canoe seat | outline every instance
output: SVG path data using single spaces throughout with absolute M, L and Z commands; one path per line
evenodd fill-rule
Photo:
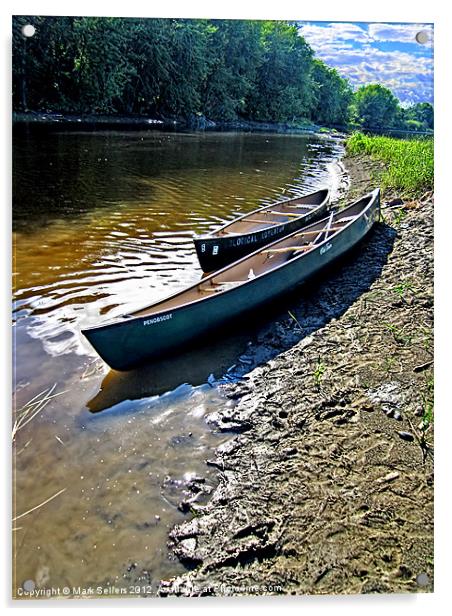
M 218 293 L 233 287 L 237 286 L 247 281 L 242 280 L 240 281 L 230 281 L 216 282 L 212 281 L 210 282 L 211 286 L 205 287 L 198 287 L 199 292 L 214 293 Z
M 310 244 L 309 245 L 299 246 L 293 246 L 271 249 L 264 250 L 263 252 L 268 255 L 273 254 L 281 253 L 296 252 L 305 251 L 313 247 L 313 246 L 314 245 Z
M 284 204 L 284 207 L 288 207 L 294 209 L 306 209 L 310 210 L 315 208 L 319 206 L 319 204 L 309 204 L 305 203 L 307 204 L 294 205 L 288 204 Z
M 211 281 L 211 284 L 215 286 L 233 285 L 234 286 L 238 284 L 241 284 L 246 281 L 244 280 L 234 281 L 230 281 L 224 280 L 226 281 L 214 282 L 216 281 Z

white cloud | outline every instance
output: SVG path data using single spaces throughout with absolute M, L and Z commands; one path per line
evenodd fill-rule
M 374 62 L 363 60 L 352 65 L 336 66 L 337 70 L 345 77 L 348 78 L 353 87 L 355 88 L 372 83 L 379 83 L 384 86 L 389 88 L 401 101 L 430 101 L 433 97 L 433 81 L 428 71 L 422 75 L 415 71 L 413 66 L 410 70 L 397 70 L 397 66 L 389 66 L 384 63 Z
M 315 51 L 317 56 L 328 65 L 337 69 L 339 73 L 350 80 L 352 86 L 356 88 L 370 83 L 380 83 L 389 88 L 402 100 L 433 100 L 433 69 L 432 42 L 428 45 L 417 45 L 414 38 L 417 32 L 424 30 L 434 33 L 430 24 L 366 24 L 366 29 L 354 23 L 326 23 L 325 25 L 307 24 L 300 24 L 300 32 Z M 387 42 L 400 43 L 413 43 L 412 52 L 407 51 L 406 46 L 401 50 L 384 50 L 376 46 Z
M 358 25 L 351 23 L 325 23 L 325 25 L 309 24 L 301 24 L 299 29 L 300 33 L 314 49 L 324 45 L 329 47 L 331 44 L 346 41 L 352 41 L 356 43 L 365 42 L 370 39 L 366 31 Z
M 409 73 L 413 74 L 426 75 L 433 73 L 433 59 L 430 57 L 419 57 L 405 52 L 397 51 L 383 51 L 376 49 L 371 46 L 364 46 L 360 49 L 339 51 L 335 53 L 317 54 L 328 64 L 332 64 L 336 66 L 359 64 L 365 62 L 375 70 L 381 70 L 387 73 L 396 73 L 402 76 Z
M 371 39 L 375 41 L 388 42 L 392 42 L 411 43 L 416 44 L 416 35 L 421 31 L 427 32 L 429 36 L 429 40 L 424 46 L 432 46 L 433 42 L 433 26 L 430 24 L 398 24 L 376 23 L 370 23 L 368 26 L 368 32 Z

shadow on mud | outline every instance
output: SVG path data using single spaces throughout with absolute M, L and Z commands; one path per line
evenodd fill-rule
M 201 340 L 197 347 L 184 350 L 177 356 L 162 359 L 127 372 L 110 371 L 102 382 L 100 391 L 86 404 L 90 411 L 96 413 L 110 408 L 125 400 L 136 400 L 165 393 L 185 383 L 197 386 L 208 382 L 212 385 L 237 381 L 248 372 L 290 348 L 307 336 L 343 314 L 372 284 L 380 275 L 394 244 L 396 231 L 386 224 L 378 223 L 369 235 L 358 245 L 299 289 L 278 299 L 255 314 L 228 325 L 220 332 L 211 333 L 209 338 Z

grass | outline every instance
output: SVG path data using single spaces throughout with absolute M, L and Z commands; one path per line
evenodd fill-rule
M 407 295 L 415 295 L 416 289 L 413 284 L 411 280 L 407 279 L 400 282 L 391 288 L 391 289 L 401 300 L 405 300 Z
M 300 331 L 303 331 L 303 329 L 298 320 L 295 316 L 291 311 L 288 311 L 288 313 L 290 317 L 296 324 L 299 327 Z
M 434 421 L 434 379 L 433 375 L 427 376 L 425 391 L 423 395 L 423 413 L 419 428 L 421 434 L 420 441 L 422 449 L 427 450 L 431 448 L 431 444 L 427 442 L 427 435 Z
M 433 419 L 434 395 L 434 378 L 433 373 L 427 377 L 426 382 L 426 386 L 424 396 L 424 417 L 429 426 L 432 423 Z
M 432 347 L 433 343 L 433 331 L 431 327 L 422 326 L 417 330 L 420 332 L 420 336 L 419 340 L 425 350 L 430 351 Z
M 403 329 L 392 323 L 387 322 L 383 323 L 384 327 L 391 333 L 395 341 L 396 342 L 406 346 L 411 344 L 412 340 L 412 336 L 404 333 Z
M 42 391 L 26 403 L 25 405 L 15 412 L 12 434 L 12 440 L 14 443 L 18 432 L 28 424 L 46 407 L 50 400 L 66 392 L 53 393 L 57 385 L 55 384 L 47 390 Z
M 384 368 L 385 372 L 389 375 L 392 371 L 396 363 L 395 357 L 389 356 L 384 359 Z
M 403 220 L 406 216 L 406 212 L 404 209 L 400 208 L 394 213 L 393 220 L 395 225 L 398 226 Z
M 53 393 L 57 385 L 56 383 L 48 389 L 41 392 L 35 396 L 19 409 L 15 411 L 14 420 L 12 431 L 12 439 L 14 445 L 18 432 L 31 422 L 48 404 L 54 398 L 66 392 Z M 67 489 L 63 488 L 37 505 L 26 511 L 12 518 L 12 523 L 26 516 L 39 509 L 60 495 Z M 32 440 L 30 439 L 18 453 L 18 454 L 26 448 Z M 12 531 L 17 531 L 22 529 L 22 527 L 14 527 Z
M 319 360 L 316 366 L 313 374 L 317 387 L 320 387 L 321 381 L 324 373 L 326 369 L 326 367 L 323 362 Z
M 23 513 L 12 518 L 13 523 L 14 522 L 26 516 L 45 505 L 46 504 L 61 494 L 66 491 L 66 488 L 63 488 L 53 495 L 32 508 L 28 510 Z
M 429 190 L 433 190 L 434 178 L 434 150 L 432 138 L 414 139 L 401 139 L 379 136 L 368 136 L 358 132 L 352 134 L 346 141 L 347 153 L 351 155 L 366 154 L 385 163 L 386 171 L 382 174 L 381 182 L 384 189 L 390 188 L 401 191 L 406 197 L 416 197 Z

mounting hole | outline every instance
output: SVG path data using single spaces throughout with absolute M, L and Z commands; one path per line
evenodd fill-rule
M 416 577 L 416 581 L 419 586 L 426 586 L 429 584 L 430 580 L 429 576 L 425 573 L 421 573 Z
M 423 30 L 418 32 L 415 36 L 416 42 L 423 45 L 429 42 L 430 38 L 430 34 L 427 30 Z
M 32 25 L 31 24 L 27 24 L 23 26 L 21 30 L 23 35 L 24 36 L 28 38 L 32 37 L 34 36 L 36 32 L 36 28 Z
M 36 585 L 34 581 L 30 579 L 27 580 L 23 582 L 22 588 L 27 592 L 31 592 L 35 589 Z

